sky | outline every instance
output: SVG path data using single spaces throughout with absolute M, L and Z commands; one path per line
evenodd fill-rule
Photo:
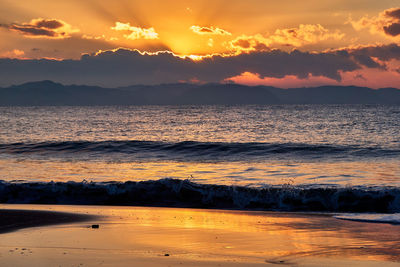
M 307 0 L 302 1 L 286 0 L 216 0 L 212 1 L 178 0 L 163 1 L 159 0 L 136 1 L 74 0 L 0 0 L 0 86 L 47 79 L 68 84 L 84 84 L 114 87 L 136 84 L 152 84 L 186 82 L 197 83 L 215 82 L 254 85 L 270 85 L 283 88 L 328 85 L 354 85 L 374 88 L 393 87 L 400 88 L 400 3 L 396 0 L 343 0 L 329 1 Z

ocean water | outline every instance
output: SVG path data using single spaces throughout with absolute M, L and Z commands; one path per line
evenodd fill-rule
M 118 107 L 0 107 L 0 197 L 2 202 L 78 203 L 95 204 L 135 204 L 174 205 L 199 206 L 291 210 L 400 211 L 400 110 L 400 106 L 366 105 L 284 105 L 252 106 L 140 106 Z M 141 194 L 134 190 L 152 191 L 153 197 L 122 198 L 121 194 Z M 59 199 L 69 185 L 85 199 L 76 196 Z M 162 188 L 176 192 L 176 197 L 164 196 L 167 202 L 157 198 Z M 184 189 L 195 198 L 182 202 Z M 35 198 L 30 192 L 36 192 L 40 199 Z M 58 192 L 56 196 L 49 197 L 50 192 Z M 92 189 L 93 196 L 84 195 Z M 23 196 L 15 196 L 19 192 L 25 192 Z M 287 203 L 289 194 L 293 198 Z

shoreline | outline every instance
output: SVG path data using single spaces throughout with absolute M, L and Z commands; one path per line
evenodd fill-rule
M 280 265 L 299 266 L 383 266 L 395 266 L 400 264 L 400 226 L 339 220 L 327 214 L 198 209 L 146 207 L 108 206 L 81 206 L 0 204 L 0 218 L 8 211 L 26 218 L 33 215 L 23 226 L 32 228 L 19 228 L 0 235 L 0 260 L 10 266 L 73 266 L 81 264 L 85 266 L 132 266 L 133 261 L 139 266 L 272 266 Z M 90 224 L 99 224 L 99 229 L 91 229 Z M 42 220 L 39 224 L 34 218 Z

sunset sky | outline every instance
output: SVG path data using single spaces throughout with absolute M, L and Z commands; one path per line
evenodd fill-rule
M 393 0 L 348 0 L 326 1 L 308 0 L 304 1 L 268 0 L 163 1 L 159 0 L 136 1 L 74 0 L 63 1 L 37 0 L 0 0 L 0 86 L 6 86 L 34 80 L 48 79 L 69 84 L 73 83 L 109 86 L 182 82 L 233 82 L 252 85 L 262 84 L 285 88 L 331 84 L 367 86 L 372 88 L 391 87 L 400 88 L 400 3 Z

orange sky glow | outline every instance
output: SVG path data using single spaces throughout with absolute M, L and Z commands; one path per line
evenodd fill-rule
M 282 0 L 278 1 L 249 0 L 185 1 L 163 1 L 159 0 L 139 1 L 118 0 L 114 1 L 93 0 L 81 1 L 76 0 L 62 1 L 39 0 L 35 1 L 24 0 L 18 1 L 0 0 L 0 58 L 29 59 L 80 60 L 83 54 L 95 55 L 107 51 L 114 51 L 119 48 L 151 53 L 162 51 L 168 51 L 179 57 L 198 61 L 215 56 L 236 57 L 241 54 L 266 53 L 277 50 L 289 53 L 296 51 L 313 54 L 337 51 L 353 51 L 358 48 L 400 45 L 400 5 L 390 0 L 375 1 L 371 0 L 363 1 L 357 0 L 319 1 L 315 0 L 299 1 Z M 382 56 L 368 55 L 370 63 L 362 64 L 368 60 L 357 54 L 357 60 L 363 65 L 353 70 L 339 70 L 341 78 L 336 78 L 310 73 L 304 77 L 292 74 L 269 76 L 245 67 L 236 75 L 219 80 L 252 85 L 261 84 L 286 88 L 304 86 L 314 86 L 328 84 L 369 86 L 374 88 L 387 87 L 400 87 L 400 52 L 389 58 Z M 197 77 L 191 77 L 195 80 L 203 81 Z

